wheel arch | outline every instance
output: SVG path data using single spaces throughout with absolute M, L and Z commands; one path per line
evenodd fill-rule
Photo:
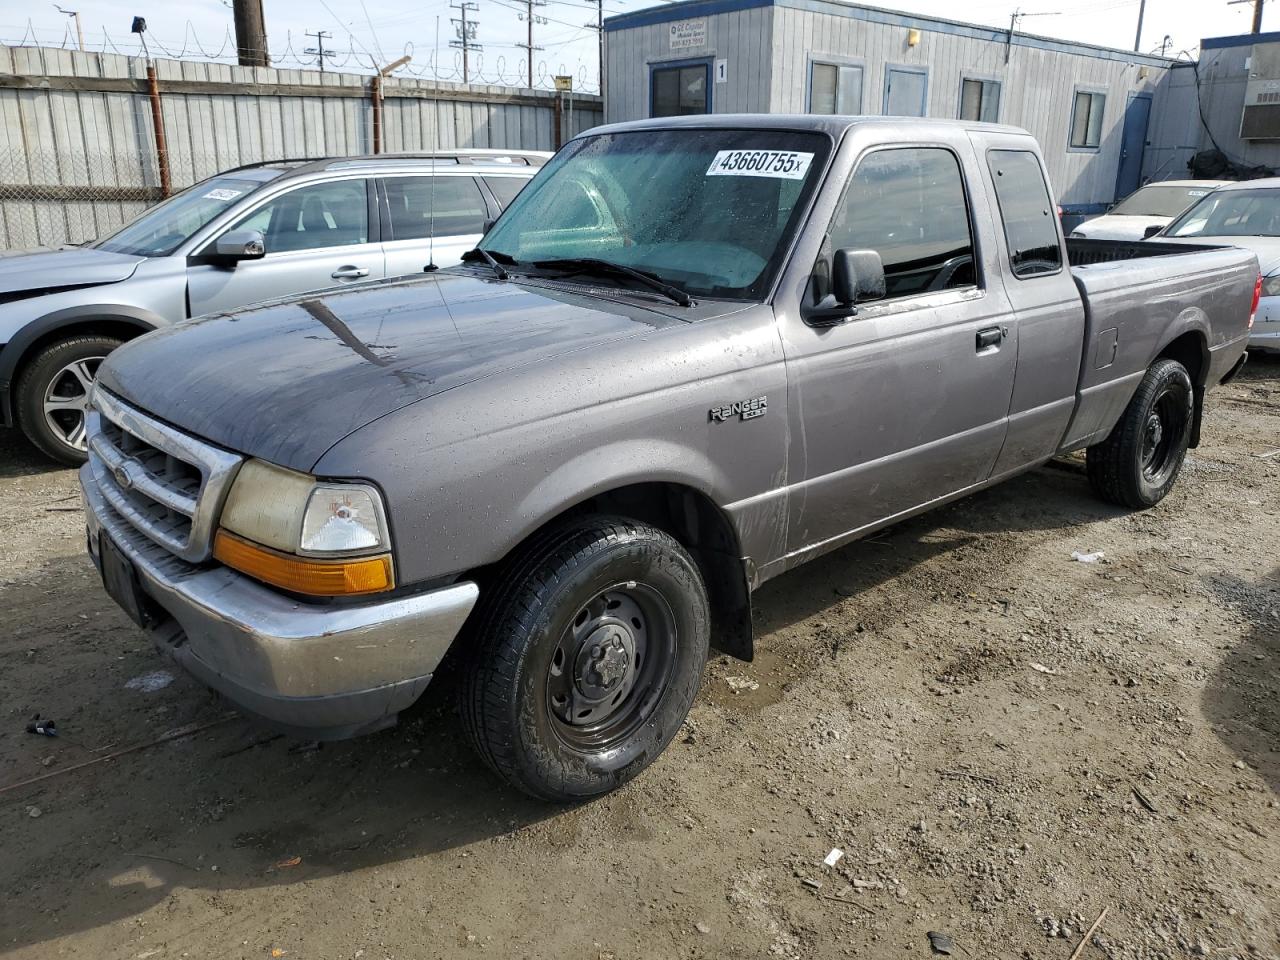
M 13 426 L 13 386 L 23 368 L 38 351 L 56 341 L 73 337 L 100 334 L 119 337 L 127 340 L 151 331 L 164 323 L 159 316 L 143 309 L 112 304 L 93 304 L 71 307 L 49 313 L 25 325 L 0 349 L 0 425 Z
M 659 528 L 676 539 L 694 557 L 706 584 L 712 612 L 711 646 L 740 660 L 752 660 L 753 644 L 749 559 L 742 557 L 739 536 L 729 517 L 706 491 L 686 481 L 672 478 L 621 482 L 588 492 L 561 508 L 525 536 L 507 555 L 514 555 L 545 530 L 582 516 L 595 514 L 621 516 Z M 472 575 L 483 581 L 489 571 L 474 571 Z
M 1194 399 L 1190 447 L 1198 447 L 1200 440 L 1205 390 L 1211 361 L 1207 337 L 1200 324 L 1196 323 L 1193 329 L 1185 330 L 1168 341 L 1153 358 L 1152 363 L 1162 359 L 1175 360 L 1187 370 L 1192 382 Z

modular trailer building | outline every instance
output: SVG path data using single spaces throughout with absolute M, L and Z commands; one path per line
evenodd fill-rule
M 1160 110 L 1172 59 L 830 0 L 683 0 L 606 19 L 605 121 L 614 122 L 670 114 L 755 112 L 913 115 L 1010 123 L 1027 129 L 1040 141 L 1059 201 L 1068 214 L 1096 213 L 1149 179 L 1185 176 L 1185 151 L 1148 145 L 1150 118 Z

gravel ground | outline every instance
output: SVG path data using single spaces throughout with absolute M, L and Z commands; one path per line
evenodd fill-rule
M 1280 454 L 1280 378 L 1280 363 L 1254 359 L 1240 380 L 1212 394 L 1204 438 L 1170 499 L 1146 514 L 1128 514 L 1092 499 L 1077 460 L 1055 464 L 823 558 L 766 586 L 757 596 L 758 658 L 752 665 L 715 658 L 686 728 L 661 761 L 620 793 L 571 809 L 536 804 L 498 785 L 463 746 L 444 683 L 400 729 L 313 751 L 253 727 L 161 661 L 104 595 L 84 554 L 74 473 L 49 467 L 12 434 L 0 439 L 0 788 L 139 744 L 189 724 L 214 724 L 197 733 L 0 794 L 0 954 L 25 958 L 399 958 L 483 956 L 571 958 L 930 957 L 929 930 L 948 934 L 961 958 L 1068 958 L 1098 914 L 1108 911 L 1082 958 L 1280 957 Z M 57 719 L 58 740 L 24 732 L 34 713 Z M 1099 563 L 1073 562 L 1072 551 L 1106 553 Z

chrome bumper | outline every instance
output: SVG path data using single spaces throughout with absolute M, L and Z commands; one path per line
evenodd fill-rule
M 303 603 L 287 597 L 225 567 L 196 567 L 181 561 L 125 523 L 104 499 L 87 464 L 80 472 L 91 552 L 96 565 L 99 537 L 104 531 L 135 567 L 142 592 L 165 614 L 147 630 L 159 649 L 243 709 L 284 728 L 315 737 L 341 738 L 388 725 L 421 694 L 477 600 L 478 588 L 470 581 L 420 594 L 369 603 Z

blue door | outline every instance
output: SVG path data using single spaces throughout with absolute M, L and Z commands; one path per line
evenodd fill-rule
M 1143 94 L 1131 94 L 1126 105 L 1115 197 L 1118 200 L 1126 197 L 1140 186 L 1152 96 Z

